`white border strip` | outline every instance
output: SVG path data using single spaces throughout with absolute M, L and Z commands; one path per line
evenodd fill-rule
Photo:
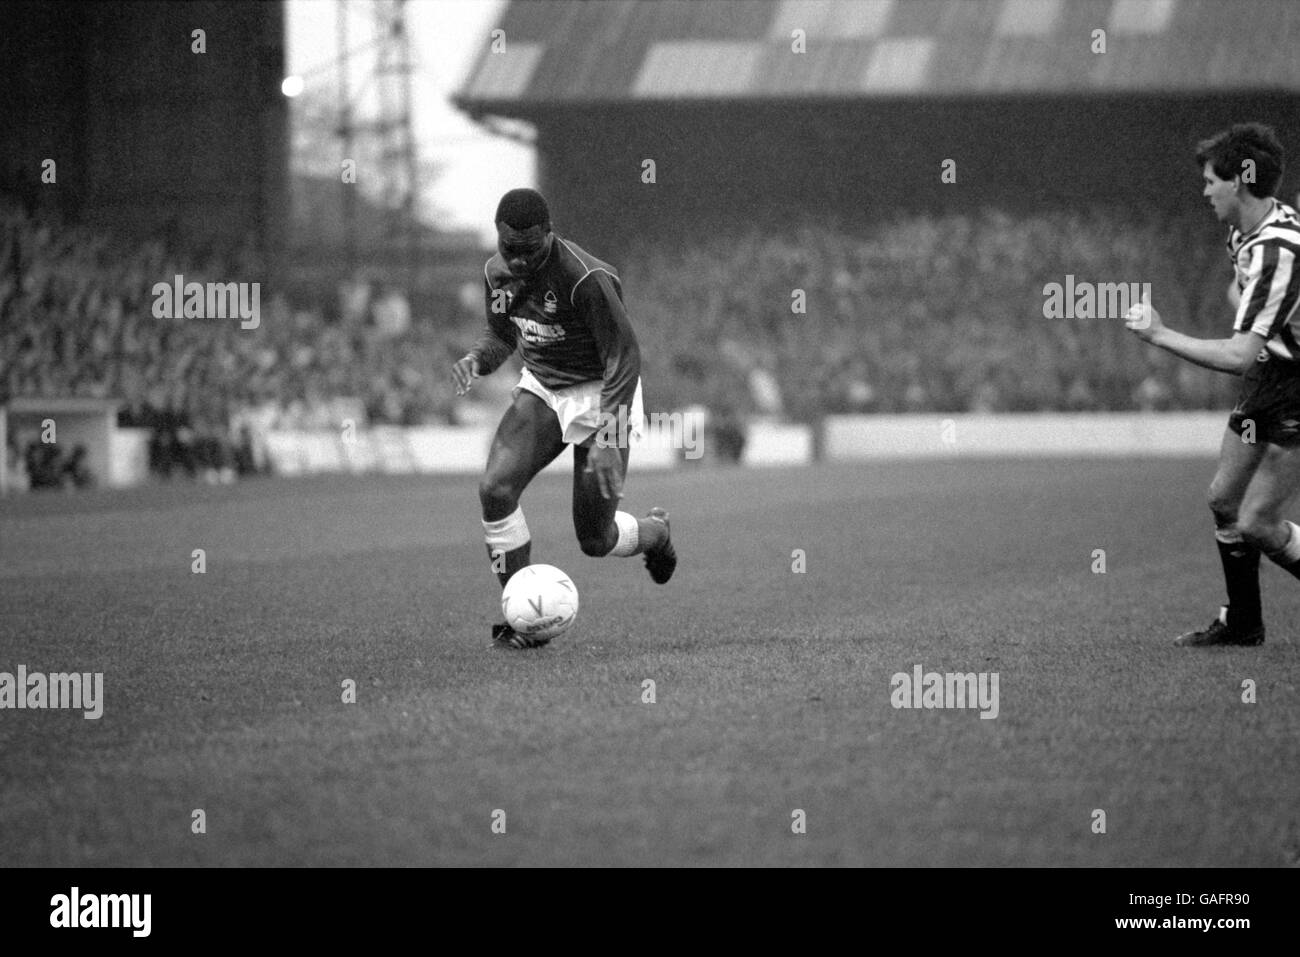
M 823 454 L 827 460 L 995 457 L 1215 456 L 1229 415 L 1225 412 L 1167 413 L 996 414 L 829 416 L 824 423 Z

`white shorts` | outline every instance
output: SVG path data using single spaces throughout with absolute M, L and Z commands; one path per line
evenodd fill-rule
M 528 369 L 524 368 L 521 378 L 511 394 L 516 397 L 522 389 L 538 396 L 555 412 L 562 430 L 563 440 L 570 444 L 581 444 L 597 432 L 603 424 L 600 415 L 600 399 L 604 383 L 599 379 L 555 390 L 550 389 L 537 380 Z M 627 416 L 627 438 L 635 437 L 640 438 L 643 434 L 644 414 L 641 381 L 638 379 L 631 406 Z M 619 423 L 613 423 L 618 429 Z

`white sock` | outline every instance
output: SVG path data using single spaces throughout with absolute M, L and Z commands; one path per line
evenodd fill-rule
M 639 544 L 639 528 L 638 521 L 632 514 L 617 510 L 614 517 L 615 522 L 618 528 L 618 540 L 610 554 L 616 556 L 624 557 L 636 554 Z
M 530 534 L 521 507 L 517 507 L 511 514 L 500 520 L 482 522 L 485 534 L 485 541 L 495 554 L 500 551 L 511 551 L 529 542 Z

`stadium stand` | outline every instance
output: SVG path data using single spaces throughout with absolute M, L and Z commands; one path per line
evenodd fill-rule
M 1224 293 L 1229 274 L 1214 227 L 1196 212 L 1179 221 L 1144 210 L 1059 211 L 1022 218 L 987 209 L 978 215 L 914 216 L 861 232 L 810 226 L 784 232 L 756 231 L 678 247 L 648 246 L 632 252 L 622 270 L 638 327 L 651 343 L 642 353 L 655 394 L 758 414 L 784 413 L 803 422 L 843 412 L 1090 411 L 1201 409 L 1222 405 L 1232 393 L 1229 379 L 1134 347 L 1118 318 L 1045 318 L 1044 287 L 1074 274 L 1081 282 L 1113 277 L 1150 282 L 1165 309 L 1202 335 L 1227 328 L 1230 315 Z M 791 289 L 806 292 L 806 314 L 792 311 Z M 1206 232 L 1205 242 L 1187 243 L 1186 236 Z
M 1244 17 L 1283 43 L 1300 36 L 1296 4 L 1262 0 L 1240 14 L 1212 1 L 972 4 L 954 0 L 854 4 L 855 17 L 828 21 L 825 4 L 691 2 L 509 3 L 500 21 L 510 39 L 506 53 L 483 52 L 456 101 L 475 118 L 505 117 L 536 126 L 540 185 L 550 196 L 558 230 L 619 266 L 642 347 L 648 408 L 705 407 L 725 457 L 739 457 L 747 420 L 818 422 L 830 414 L 1194 410 L 1226 407 L 1233 381 L 1136 345 L 1115 318 L 1048 318 L 1044 288 L 1056 282 L 1149 283 L 1162 313 L 1192 335 L 1226 331 L 1224 234 L 1200 204 L 1189 151 L 1197 136 L 1244 115 L 1277 122 L 1293 137 L 1300 60 L 1242 57 L 1247 28 L 1224 29 L 1225 17 Z M 300 301 L 269 288 L 256 331 L 227 320 L 156 320 L 149 309 L 152 285 L 179 273 L 199 281 L 261 275 L 250 249 L 157 232 L 134 240 L 58 217 L 29 178 L 0 199 L 0 403 L 16 397 L 120 399 L 122 426 L 150 429 L 149 460 L 155 473 L 225 477 L 266 467 L 268 432 L 373 425 L 485 424 L 494 416 L 454 397 L 446 367 L 472 343 L 482 319 L 475 273 L 465 269 L 463 295 L 441 296 L 409 313 L 385 289 L 339 288 L 330 260 L 319 256 L 316 294 Z M 1104 58 L 1077 41 L 1096 22 L 1109 34 Z M 21 468 L 32 439 L 10 435 L 9 462 Z M 1203 51 L 1203 57 L 1147 56 L 1150 46 Z M 945 156 L 961 159 L 955 184 L 937 175 Z M 648 185 L 639 175 L 645 156 L 658 159 L 659 179 Z M 797 31 L 808 34 L 806 52 L 791 49 Z M 509 390 L 502 372 L 483 391 Z M 61 463 L 34 463 L 46 476 Z
M 257 434 L 276 427 L 335 427 L 345 419 L 408 424 L 452 420 L 452 390 L 440 375 L 429 374 L 473 338 L 468 323 L 458 343 L 447 339 L 448 324 L 414 323 L 395 336 L 382 326 L 384 307 L 342 312 L 330 322 L 320 311 L 291 309 L 282 297 L 269 296 L 258 330 L 246 330 L 235 320 L 156 319 L 152 313 L 152 286 L 179 273 L 197 282 L 250 274 L 254 267 L 237 252 L 171 250 L 159 240 L 135 245 L 93 229 L 65 224 L 54 214 L 29 211 L 16 196 L 0 198 L 0 403 L 16 397 L 80 397 L 121 399 L 120 425 L 153 429 L 149 459 L 156 473 L 218 476 L 258 471 Z M 32 437 L 10 435 L 9 463 L 20 470 Z
M 632 251 L 623 272 L 641 338 L 650 400 L 709 407 L 724 422 L 741 415 L 783 416 L 810 423 L 827 414 L 853 412 L 979 412 L 1206 409 L 1229 401 L 1231 381 L 1132 345 L 1118 320 L 1044 317 L 1044 285 L 1066 278 L 1122 277 L 1153 282 L 1168 314 L 1188 317 L 1189 328 L 1207 335 L 1224 324 L 1226 266 L 1214 238 L 1188 244 L 1188 232 L 1206 228 L 1197 210 L 1181 223 L 1146 211 L 1046 212 L 1026 219 L 988 210 L 978 215 L 916 216 L 858 233 L 823 225 L 713 237 L 672 248 L 653 243 Z M 216 255 L 179 256 L 157 243 L 123 247 L 104 234 L 26 213 L 13 201 L 3 206 L 0 290 L 0 384 L 7 397 L 53 395 L 121 398 L 120 425 L 153 428 L 150 463 L 158 474 L 252 473 L 265 461 L 255 437 L 275 428 L 336 428 L 344 422 L 412 425 L 460 421 L 442 368 L 475 334 L 476 308 L 456 302 L 436 322 L 414 321 L 386 331 L 383 307 L 342 309 L 332 320 L 273 296 L 258 331 L 222 320 L 159 320 L 151 315 L 150 287 L 161 276 L 230 276 L 248 267 Z M 806 312 L 793 312 L 790 289 L 806 290 Z

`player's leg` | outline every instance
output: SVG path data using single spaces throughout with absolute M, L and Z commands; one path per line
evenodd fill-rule
M 524 489 L 541 470 L 559 455 L 565 446 L 556 414 L 539 396 L 521 389 L 499 424 L 489 454 L 487 466 L 479 490 L 487 549 L 502 588 L 514 572 L 528 564 L 530 559 L 530 538 L 519 500 Z
M 1215 535 L 1223 571 L 1228 599 L 1227 612 L 1204 630 L 1189 632 L 1176 638 L 1176 645 L 1193 646 L 1224 643 L 1235 634 L 1252 634 L 1262 623 L 1259 583 L 1259 549 L 1244 539 L 1238 527 L 1239 509 L 1253 477 L 1265 454 L 1263 443 L 1244 441 L 1235 415 L 1223 434 L 1218 467 L 1209 489 L 1209 505 L 1213 514 L 1216 528 Z
M 588 453 L 596 440 L 594 436 L 574 446 L 573 513 L 574 528 L 580 546 L 584 554 L 597 557 L 612 554 L 617 548 L 621 539 L 639 538 L 636 531 L 621 535 L 619 521 L 618 512 L 619 498 L 603 498 L 595 474 L 587 470 Z M 624 447 L 619 449 L 621 462 L 620 485 L 625 476 L 630 450 Z M 623 554 L 636 554 L 632 550 Z M 626 527 L 630 524 L 623 520 Z
M 1231 426 L 1223 433 L 1218 468 L 1210 486 L 1209 503 L 1216 524 L 1216 537 L 1224 572 L 1233 624 L 1252 626 L 1259 623 L 1260 605 L 1258 573 L 1259 549 L 1251 543 L 1244 540 L 1238 525 L 1239 510 L 1247 489 L 1265 454 L 1265 444 L 1245 441 Z
M 595 556 L 613 555 L 622 557 L 643 554 L 652 578 L 659 584 L 667 582 L 675 569 L 676 555 L 672 545 L 667 513 L 662 509 L 652 509 L 648 516 L 640 519 L 618 508 L 619 499 L 602 497 L 597 477 L 586 469 L 588 453 L 597 439 L 593 436 L 574 446 L 573 516 L 575 532 L 584 554 Z M 620 448 L 621 466 L 620 480 L 625 476 L 630 451 L 625 445 Z
M 1300 527 L 1284 518 L 1284 511 L 1300 492 L 1300 444 L 1283 445 L 1267 443 L 1265 454 L 1248 487 L 1240 507 L 1237 524 L 1244 540 L 1294 576 L 1300 579 Z

